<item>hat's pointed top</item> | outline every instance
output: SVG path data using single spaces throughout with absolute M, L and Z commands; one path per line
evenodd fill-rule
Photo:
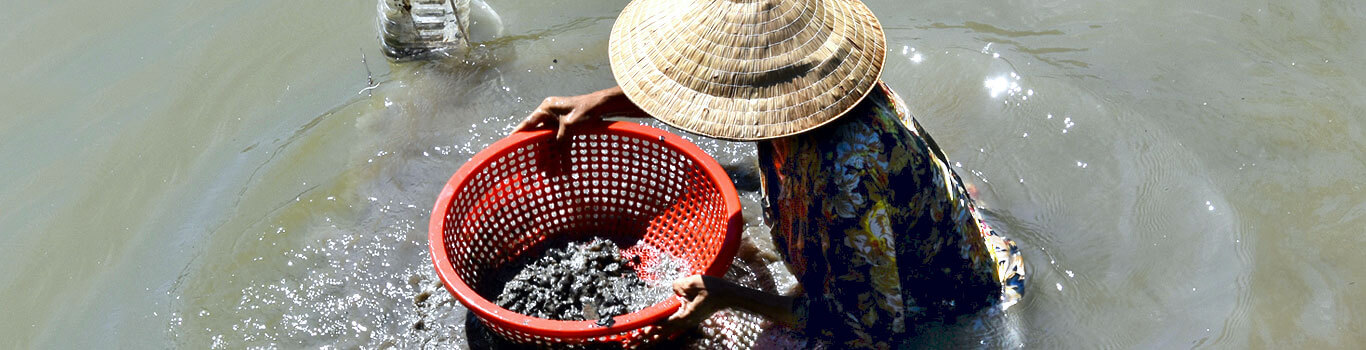
M 769 139 L 802 132 L 829 122 L 857 104 L 877 82 L 885 56 L 885 39 L 879 23 L 866 6 L 855 0 L 634 0 L 624 9 L 614 25 L 608 46 L 613 74 L 627 96 L 652 116 L 684 130 L 719 138 L 737 140 Z

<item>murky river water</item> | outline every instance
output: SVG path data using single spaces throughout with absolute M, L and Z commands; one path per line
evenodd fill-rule
M 624 2 L 489 1 L 504 16 L 505 36 L 482 44 L 467 61 L 389 64 L 380 54 L 373 1 L 84 1 L 10 2 L 0 14 L 0 105 L 0 301 L 0 348 L 25 348 L 464 347 L 464 312 L 435 279 L 426 252 L 426 224 L 433 199 L 450 174 L 470 155 L 502 136 L 544 96 L 582 93 L 612 85 L 605 52 L 608 29 Z M 1206 2 L 1108 1 L 869 1 L 886 28 L 890 50 L 884 79 L 903 95 L 1002 228 L 1023 247 L 1032 275 L 1025 301 L 1009 310 L 1010 331 L 970 334 L 936 343 L 1043 348 L 1360 348 L 1366 345 L 1366 229 L 1366 4 L 1333 0 Z M 751 237 L 763 237 L 752 184 L 744 184 L 753 149 L 747 145 L 698 140 L 741 181 Z M 367 68 L 378 87 L 368 90 Z

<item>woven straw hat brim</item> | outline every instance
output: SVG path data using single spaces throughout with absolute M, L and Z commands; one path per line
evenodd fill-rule
M 866 6 L 857 0 L 634 0 L 623 10 L 613 26 L 609 44 L 609 56 L 614 77 L 629 99 L 655 118 L 686 131 L 723 139 L 749 141 L 781 137 L 803 132 L 832 121 L 856 105 L 878 82 L 886 54 L 885 39 L 880 23 Z

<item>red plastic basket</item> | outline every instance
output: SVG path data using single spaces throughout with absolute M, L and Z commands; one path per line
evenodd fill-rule
M 570 140 L 551 144 L 552 130 L 519 132 L 497 142 L 475 155 L 454 174 L 437 199 L 430 224 L 429 237 L 432 260 L 445 287 L 489 328 L 514 343 L 549 346 L 616 342 L 628 347 L 641 344 L 648 329 L 677 310 L 679 302 L 673 297 L 633 313 L 617 316 L 612 327 L 597 326 L 595 321 L 559 321 L 524 316 L 498 306 L 476 292 L 485 277 L 495 275 L 498 267 L 511 262 L 545 239 L 595 234 L 634 241 L 639 240 L 689 264 L 689 274 L 723 275 L 734 258 L 743 224 L 737 192 L 721 166 L 696 145 L 662 130 L 627 122 L 613 122 L 576 129 Z

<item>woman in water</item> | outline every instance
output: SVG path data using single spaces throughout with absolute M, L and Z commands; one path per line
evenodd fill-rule
M 558 128 L 557 138 L 573 132 L 574 126 L 610 115 L 652 117 L 690 132 L 722 139 L 757 142 L 765 214 L 779 251 L 803 289 L 794 297 L 769 294 L 710 276 L 692 276 L 675 281 L 674 290 L 688 301 L 670 319 L 671 325 L 693 325 L 721 308 L 740 307 L 844 347 L 890 348 L 929 321 L 952 321 L 956 316 L 1013 304 L 1023 290 L 1024 266 L 1015 245 L 989 228 L 938 146 L 908 113 L 902 100 L 879 79 L 885 54 L 885 39 L 876 17 L 858 0 L 634 0 L 625 8 L 612 29 L 609 48 L 612 71 L 619 86 L 579 96 L 547 98 L 517 129 Z

